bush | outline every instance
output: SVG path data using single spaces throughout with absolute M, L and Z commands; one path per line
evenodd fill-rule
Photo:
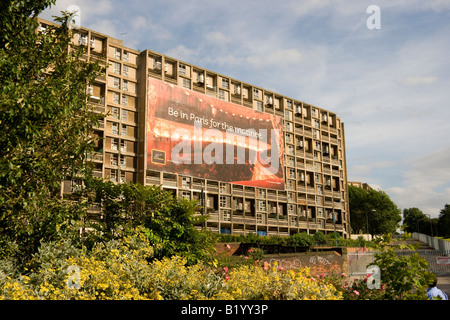
M 285 271 L 275 265 L 271 266 L 265 264 L 263 268 L 256 266 L 242 266 L 231 271 L 227 282 L 226 291 L 231 299 L 251 300 L 296 300 L 300 299 L 311 300 L 338 300 L 342 298 L 341 294 L 337 291 L 333 285 L 320 282 L 310 275 L 310 270 L 306 268 L 299 270 L 293 270 Z
M 97 243 L 91 251 L 77 249 L 68 242 L 42 243 L 38 253 L 33 258 L 23 274 L 18 275 L 8 263 L 0 264 L 0 266 L 9 265 L 9 269 L 4 267 L 0 271 L 0 299 L 46 299 L 50 300 L 61 299 L 137 299 L 152 298 L 152 291 L 148 291 L 148 263 L 146 258 L 152 256 L 153 250 L 148 241 L 141 231 L 137 231 L 121 240 L 112 240 L 104 244 Z M 77 275 L 69 273 L 70 267 L 80 271 Z
M 212 268 L 202 263 L 189 265 L 187 258 L 178 256 L 168 257 L 149 263 L 147 258 L 153 254 L 153 250 L 142 230 L 136 230 L 133 236 L 128 236 L 120 240 L 111 240 L 103 244 L 96 244 L 91 251 L 77 249 L 67 242 L 42 244 L 38 254 L 34 256 L 30 265 L 23 274 L 19 273 L 13 262 L 0 261 L 0 299 L 43 299 L 47 300 L 82 299 L 96 300 L 141 299 L 175 299 L 179 300 L 212 299 L 341 299 L 341 294 L 330 284 L 317 282 L 309 273 L 309 269 L 288 271 L 267 264 L 261 265 L 251 260 L 261 257 L 260 249 L 250 249 L 248 263 L 232 269 L 224 268 Z M 78 273 L 73 274 L 68 272 L 72 266 Z
M 301 232 L 303 233 L 297 233 L 289 237 L 288 242 L 290 245 L 297 246 L 311 246 L 314 244 L 314 240 L 313 237 L 305 232 Z

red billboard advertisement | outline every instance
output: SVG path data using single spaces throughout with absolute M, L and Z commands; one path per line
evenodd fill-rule
M 282 127 L 282 118 L 264 113 L 152 78 L 149 78 L 147 135 L 147 169 L 175 173 L 189 176 L 244 185 L 276 189 L 284 189 L 284 173 Z

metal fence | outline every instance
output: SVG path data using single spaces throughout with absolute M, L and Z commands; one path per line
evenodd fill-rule
M 445 240 L 439 239 L 423 234 L 415 232 L 411 234 L 411 238 L 416 239 L 424 243 L 425 243 L 432 248 L 445 254 L 446 253 L 450 252 L 450 242 Z
M 348 270 L 349 276 L 356 277 L 361 276 L 367 274 L 367 267 L 370 263 L 374 262 L 374 254 L 377 252 L 368 250 L 365 248 L 361 248 L 354 252 L 348 253 L 347 252 Z
M 428 262 L 428 267 L 430 271 L 434 273 L 438 276 L 450 276 L 450 250 L 446 251 L 422 250 L 413 251 L 407 250 L 399 250 L 396 255 L 410 255 L 416 252 Z M 367 273 L 367 267 L 370 263 L 374 262 L 374 255 L 378 252 L 374 251 L 364 251 L 362 252 L 353 252 L 347 254 L 348 262 L 348 272 L 350 276 L 359 276 L 363 275 Z

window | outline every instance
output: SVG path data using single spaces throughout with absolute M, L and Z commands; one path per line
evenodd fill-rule
M 219 99 L 225 100 L 225 91 L 221 89 L 219 89 L 219 93 L 218 96 L 219 94 Z
M 119 104 L 120 98 L 120 97 L 119 93 L 115 92 L 113 92 L 113 103 Z
M 292 112 L 288 110 L 285 110 L 285 119 L 290 120 L 292 120 Z
M 126 172 L 122 171 L 120 173 L 120 183 L 125 183 L 126 181 Z
M 119 124 L 117 123 L 112 123 L 112 134 L 119 134 Z
M 129 60 L 129 52 L 125 51 L 124 52 L 123 57 L 123 61 L 128 62 Z
M 294 146 L 289 145 L 288 148 L 288 154 L 293 155 L 294 155 Z
M 122 109 L 122 120 L 124 121 L 128 121 L 128 111 L 124 109 Z
M 220 206 L 221 208 L 225 208 L 227 203 L 226 198 L 225 196 L 220 196 Z
M 295 169 L 291 169 L 293 168 L 289 169 L 289 178 L 291 178 L 295 179 Z
M 116 89 L 120 89 L 120 78 L 114 77 L 113 78 L 113 87 Z
M 191 89 L 191 83 L 190 79 L 183 78 L 183 87 L 189 89 Z
M 124 155 L 120 155 L 119 160 L 119 164 L 121 167 L 125 167 L 126 165 L 126 157 Z
M 287 103 L 286 107 L 289 109 L 292 109 L 292 101 L 291 100 L 287 100 L 286 103 Z
M 289 157 L 288 160 L 289 166 L 295 166 L 295 159 L 291 157 Z
M 123 67 L 123 76 L 128 76 L 129 74 L 129 67 L 125 65 Z
M 128 81 L 127 80 L 123 80 L 123 91 L 128 91 Z
M 128 106 L 128 96 L 126 95 L 122 95 L 122 105 L 124 106 Z
M 117 170 L 111 170 L 110 173 L 110 181 L 115 182 L 117 181 Z
M 181 193 L 181 197 L 182 197 L 189 200 L 191 199 L 191 196 L 190 191 L 182 191 Z
M 116 151 L 118 150 L 118 143 L 117 141 L 119 140 L 115 139 L 112 139 L 111 142 L 111 150 Z
M 222 87 L 226 89 L 229 89 L 229 80 L 227 79 L 222 79 Z
M 318 129 L 320 128 L 320 123 L 318 119 L 314 119 L 314 127 Z
M 253 95 L 255 99 L 259 99 L 259 90 L 256 88 L 254 88 L 253 91 Z
M 190 178 L 186 177 L 183 177 L 182 180 L 182 188 L 186 188 L 189 189 L 190 187 Z
M 292 134 L 287 133 L 285 136 L 285 139 L 287 143 L 293 143 L 293 141 Z
M 153 69 L 160 70 L 161 70 L 161 65 L 162 67 L 161 60 L 159 58 L 155 58 L 154 62 L 153 63 Z
M 79 43 L 79 45 L 87 45 L 87 35 L 83 34 L 80 34 Z
M 113 107 L 111 111 L 113 119 L 119 119 L 119 108 Z
M 181 64 L 179 66 L 179 74 L 185 76 L 186 74 L 186 66 Z
M 323 218 L 324 216 L 324 212 L 323 208 L 318 208 L 318 217 L 319 217 Z M 317 202 L 321 202 L 321 197 L 320 199 L 319 197 Z
M 315 141 L 315 147 L 317 150 L 321 150 L 321 145 L 319 141 Z
M 117 154 L 111 154 L 110 164 L 114 166 L 117 166 L 118 162 L 118 158 Z
M 121 134 L 123 136 L 127 136 L 127 127 L 126 125 L 122 125 Z
M 259 210 L 261 211 L 265 211 L 266 209 L 266 202 L 264 201 L 259 201 Z
M 113 62 L 114 72 L 115 73 L 120 75 L 121 73 L 121 64 L 116 62 Z
M 220 192 L 223 193 L 227 193 L 227 185 L 226 184 L 222 184 L 220 187 Z
M 313 132 L 313 138 L 316 139 L 320 139 L 320 133 L 319 131 L 314 129 Z
M 263 112 L 263 103 L 262 101 L 258 101 L 256 102 L 257 106 L 257 111 L 259 111 Z
M 288 207 L 288 213 L 290 214 L 294 214 L 296 213 L 295 206 L 293 204 L 289 204 Z M 295 218 L 297 217 L 292 217 Z
M 121 49 L 117 48 L 114 48 L 114 58 L 120 60 L 121 58 Z
M 122 140 L 120 144 L 120 151 L 123 152 L 127 152 L 127 142 L 123 140 Z

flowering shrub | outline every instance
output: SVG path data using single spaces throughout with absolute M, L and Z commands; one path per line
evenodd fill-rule
M 152 298 L 151 292 L 147 290 L 148 263 L 145 258 L 151 256 L 153 251 L 146 238 L 141 232 L 137 232 L 132 235 L 128 236 L 121 241 L 113 240 L 103 244 L 99 243 L 89 252 L 72 247 L 68 242 L 42 244 L 39 252 L 32 260 L 29 268 L 24 273 L 17 276 L 5 269 L 0 267 L 0 299 L 46 299 L 50 300 L 61 299 L 139 299 Z M 76 266 L 80 271 L 76 277 L 68 271 L 70 266 Z M 71 286 L 74 280 L 77 286 Z
M 294 270 L 284 270 L 279 266 L 261 262 L 262 250 L 251 248 L 242 259 L 243 263 L 228 266 L 220 264 L 215 260 L 211 263 L 202 262 L 190 264 L 187 257 L 174 256 L 148 262 L 154 253 L 144 229 L 139 228 L 122 239 L 98 243 L 90 250 L 75 248 L 68 242 L 42 243 L 38 254 L 34 256 L 24 270 L 17 268 L 11 260 L 0 260 L 0 299 L 126 299 L 227 299 L 251 300 L 268 299 L 343 299 L 347 300 L 422 299 L 426 266 L 420 257 L 413 255 L 408 257 L 398 256 L 389 248 L 379 254 L 375 261 L 380 267 L 382 273 L 380 289 L 368 289 L 367 282 L 370 275 L 351 280 L 344 275 L 311 275 L 309 268 Z M 75 268 L 75 273 L 68 272 Z
M 213 269 L 202 264 L 188 265 L 185 257 L 174 256 L 149 263 L 143 257 L 152 252 L 144 243 L 133 243 L 134 239 L 128 238 L 121 245 L 115 241 L 94 247 L 92 253 L 80 252 L 67 258 L 48 261 L 44 250 L 35 262 L 40 267 L 14 279 L 1 273 L 0 278 L 1 284 L 0 295 L 1 299 L 112 299 L 220 299 L 224 300 L 241 299 L 342 299 L 341 295 L 330 283 L 321 283 L 310 276 L 309 269 L 284 271 L 276 266 L 264 265 L 244 265 L 231 269 Z M 68 266 L 78 266 L 80 271 L 78 279 L 70 279 L 74 276 L 66 271 Z
M 349 280 L 344 273 L 339 276 L 335 275 L 336 274 L 326 276 L 322 275 L 318 277 L 319 281 L 331 284 L 338 290 L 340 291 L 344 300 L 382 300 L 385 294 L 385 286 L 381 284 L 380 289 L 369 289 L 367 285 L 367 281 L 371 275 L 368 274 L 360 278 L 354 278 L 353 280 Z
M 319 282 L 315 278 L 310 275 L 310 269 L 306 268 L 298 270 L 290 270 L 286 271 L 276 265 L 271 266 L 266 263 L 263 267 L 253 265 L 253 266 L 245 265 L 230 271 L 226 289 L 231 298 L 235 299 L 250 300 L 268 299 L 277 300 L 293 300 L 297 299 L 316 300 L 335 300 L 342 299 L 341 295 L 332 284 Z

